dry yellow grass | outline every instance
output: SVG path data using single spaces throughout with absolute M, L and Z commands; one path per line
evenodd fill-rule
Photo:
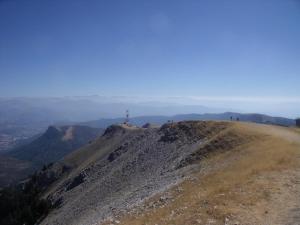
M 158 207 L 150 208 L 142 207 L 134 212 L 120 216 L 120 224 L 130 225 L 155 224 L 185 225 L 194 224 L 285 224 L 290 208 L 297 206 L 298 191 L 299 185 L 297 181 L 300 177 L 300 134 L 289 128 L 245 123 L 235 123 L 231 131 L 236 133 L 240 137 L 247 137 L 249 141 L 244 144 L 225 153 L 213 155 L 201 162 L 203 169 L 196 172 L 188 179 L 167 191 L 172 196 L 171 201 Z M 148 200 L 144 205 L 150 205 L 154 202 L 158 202 L 163 193 Z

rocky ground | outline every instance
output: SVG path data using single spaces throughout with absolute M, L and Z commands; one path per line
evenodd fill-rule
M 287 128 L 272 126 L 243 123 L 191 121 L 167 124 L 159 128 L 150 126 L 142 128 L 115 125 L 108 128 L 103 136 L 88 146 L 75 152 L 54 166 L 57 168 L 63 166 L 68 169 L 51 187 L 45 194 L 58 206 L 41 224 L 142 224 L 270 224 L 299 224 L 299 163 L 300 145 L 298 132 Z
M 286 225 L 300 225 L 299 215 L 300 203 L 300 172 L 299 168 L 300 154 L 300 139 L 298 134 L 287 128 L 249 124 L 236 124 L 234 129 L 241 135 L 249 134 L 252 140 L 229 151 L 213 155 L 201 161 L 202 165 L 191 174 L 190 178 L 185 180 L 164 192 L 156 195 L 146 201 L 143 205 L 139 206 L 127 213 L 119 214 L 117 220 L 109 220 L 102 224 L 123 224 L 128 225 L 149 224 L 171 224 L 177 225 L 186 224 L 247 225 L 265 224 Z
M 198 152 L 199 146 L 203 146 L 212 137 L 230 127 L 230 123 L 220 122 L 184 122 L 173 124 L 167 124 L 159 128 L 140 128 L 121 126 L 112 126 L 108 128 L 103 136 L 89 148 L 94 148 L 93 154 L 88 155 L 88 150 L 84 149 L 65 160 L 65 164 L 71 164 L 78 159 L 81 152 L 87 152 L 86 159 L 79 163 L 80 169 L 76 168 L 66 178 L 59 181 L 50 194 L 51 198 L 54 202 L 58 200 L 62 202 L 60 208 L 52 213 L 44 222 L 44 224 L 91 224 L 104 219 L 112 215 L 112 212 L 126 210 L 132 207 L 148 197 L 167 188 L 182 179 L 185 170 L 184 165 L 189 158 L 196 152 L 199 157 L 207 155 L 207 151 Z M 94 156 L 98 154 L 101 156 Z

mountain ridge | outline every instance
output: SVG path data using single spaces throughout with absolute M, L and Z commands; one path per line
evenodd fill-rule
M 174 184 L 186 176 L 184 172 L 188 168 L 186 162 L 193 167 L 197 161 L 216 151 L 223 151 L 221 147 L 217 148 L 213 137 L 219 137 L 222 142 L 227 138 L 226 134 L 231 130 L 232 124 L 228 122 L 200 121 L 185 121 L 176 123 L 169 123 L 157 128 L 143 128 L 124 125 L 113 125 L 107 128 L 103 135 L 96 140 L 90 145 L 82 148 L 66 156 L 60 164 L 55 164 L 56 168 L 67 166 L 70 170 L 66 173 L 62 173 L 60 177 L 50 188 L 44 196 L 56 204 L 60 203 L 59 211 L 55 210 L 42 224 L 92 224 L 111 215 L 111 207 L 117 210 L 124 210 L 131 205 L 137 204 L 140 200 L 148 197 Z M 237 140 L 242 136 L 236 136 L 223 144 L 230 149 L 230 141 L 235 146 L 243 143 L 245 139 Z M 205 146 L 201 151 L 197 152 L 199 146 Z M 68 210 L 74 207 L 78 209 L 74 211 Z M 197 157 L 192 156 L 197 153 Z
M 223 224 L 225 220 L 231 224 L 239 224 L 249 220 L 249 224 L 263 224 L 267 216 L 274 225 L 280 214 L 285 221 L 295 218 L 288 218 L 284 215 L 296 215 L 298 206 L 293 199 L 297 199 L 297 184 L 292 181 L 300 177 L 294 168 L 299 168 L 299 130 L 279 126 L 241 122 L 211 121 L 185 121 L 168 123 L 160 127 L 149 128 L 132 127 L 125 124 L 121 125 L 113 125 L 107 128 L 103 135 L 89 145 L 71 153 L 60 162 L 53 165 L 48 171 L 58 171 L 57 178 L 44 193 L 44 197 L 52 201 L 58 208 L 54 209 L 40 224 L 45 225 L 55 224 L 59 225 L 124 224 L 128 225 L 152 223 L 163 224 Z M 285 198 L 287 193 L 292 195 L 289 200 L 277 202 L 280 206 L 275 207 L 271 197 Z M 296 188 L 286 190 L 284 181 Z M 256 214 L 252 207 L 257 207 L 263 212 Z M 294 170 L 291 174 L 286 174 L 286 169 Z M 266 175 L 266 182 L 258 178 Z M 281 192 L 273 192 L 276 188 L 280 188 Z M 236 207 L 243 203 L 246 208 Z M 279 178 L 274 180 L 273 173 Z M 264 204 L 260 208 L 255 204 Z M 243 195 L 246 189 L 247 195 Z
M 142 126 L 147 123 L 151 123 L 161 125 L 169 121 L 179 122 L 185 120 L 226 120 L 230 121 L 230 119 L 235 120 L 239 118 L 240 121 L 262 123 L 285 126 L 293 126 L 296 124 L 295 120 L 283 117 L 279 117 L 256 113 L 246 113 L 226 112 L 224 113 L 209 113 L 199 114 L 195 113 L 191 114 L 180 114 L 172 116 L 139 116 L 130 118 L 130 121 L 133 125 Z M 79 123 L 77 124 L 93 127 L 105 128 L 112 124 L 116 124 L 124 122 L 126 118 L 115 118 L 113 119 L 102 119 L 84 122 Z

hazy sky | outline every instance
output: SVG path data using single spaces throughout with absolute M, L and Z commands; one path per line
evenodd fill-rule
M 228 0 L 224 1 L 208 0 L 167 1 L 161 0 L 118 0 L 0 0 L 0 96 L 62 96 L 99 94 L 103 95 L 148 96 L 183 96 L 223 98 L 268 99 L 293 99 L 300 104 L 300 0 Z

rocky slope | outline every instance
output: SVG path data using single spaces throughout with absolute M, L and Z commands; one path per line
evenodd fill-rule
M 182 180 L 191 168 L 197 165 L 199 161 L 214 153 L 227 151 L 234 147 L 247 142 L 251 139 L 232 132 L 232 123 L 224 122 L 199 122 L 191 121 L 167 124 L 159 128 L 141 128 L 116 125 L 107 128 L 104 135 L 91 144 L 69 155 L 59 164 L 54 164 L 56 168 L 63 166 L 70 169 L 67 172 L 60 174 L 60 178 L 53 184 L 46 194 L 59 208 L 55 210 L 44 220 L 42 224 L 92 224 L 104 220 L 116 212 L 126 211 L 154 194 L 164 190 Z
M 142 204 L 124 213 L 118 213 L 104 222 L 97 223 L 102 225 L 113 224 L 132 225 L 149 224 L 172 225 L 180 225 L 184 224 L 193 225 L 197 224 L 234 225 L 240 224 L 245 225 L 267 224 L 280 225 L 296 225 L 300 224 L 300 151 L 300 129 L 242 123 L 235 123 L 230 132 L 239 136 L 240 141 L 246 137 L 247 141 L 231 146 L 229 151 L 218 152 L 198 161 L 198 167 L 189 173 L 189 177 L 168 189 L 148 199 Z M 218 142 L 223 142 L 221 137 Z
M 299 224 L 300 195 L 299 191 L 300 167 L 300 131 L 295 128 L 284 128 L 275 126 L 233 122 L 191 121 L 167 124 L 159 128 L 150 126 L 146 128 L 129 127 L 124 125 L 114 125 L 108 128 L 103 135 L 94 142 L 70 154 L 62 161 L 53 165 L 44 172 L 48 177 L 52 177 L 44 194 L 45 198 L 51 199 L 56 208 L 42 221 L 42 225 L 51 224 L 63 225 L 118 224 L 132 225 L 147 224 L 252 224 L 287 224 L 292 225 Z

